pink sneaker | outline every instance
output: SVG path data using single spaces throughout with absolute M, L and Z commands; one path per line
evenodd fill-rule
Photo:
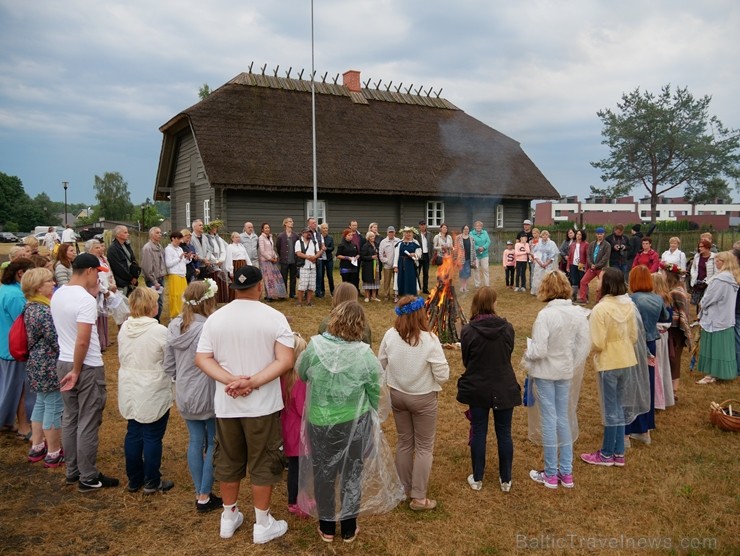
M 292 514 L 299 518 L 303 519 L 307 519 L 311 517 L 310 515 L 305 512 L 296 504 L 288 504 L 288 511 Z
M 558 472 L 557 478 L 562 486 L 566 488 L 574 488 L 574 483 L 572 474 L 563 474 Z
M 531 470 L 529 475 L 532 480 L 539 483 L 544 484 L 545 487 L 551 489 L 558 489 L 558 475 L 547 476 L 544 471 Z
M 604 457 L 599 449 L 596 452 L 590 453 L 581 454 L 580 456 L 583 461 L 589 464 L 595 465 L 606 466 L 613 466 L 615 463 L 613 457 Z
M 613 457 L 614 466 L 623 467 L 625 466 L 625 459 L 624 455 L 619 455 L 615 454 Z

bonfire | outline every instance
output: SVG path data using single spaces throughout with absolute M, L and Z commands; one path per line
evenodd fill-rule
M 426 301 L 425 305 L 431 330 L 437 335 L 444 346 L 450 349 L 459 343 L 459 336 L 460 330 L 467 320 L 459 303 L 452 281 L 454 262 L 452 256 L 445 256 L 442 263 L 437 270 L 437 287 L 433 289 Z

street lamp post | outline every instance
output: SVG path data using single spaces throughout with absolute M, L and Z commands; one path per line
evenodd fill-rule
M 68 222 L 67 221 L 67 212 L 68 214 L 67 205 L 67 191 L 69 183 L 68 181 L 63 181 L 64 195 L 64 219 L 65 229 L 66 227 Z

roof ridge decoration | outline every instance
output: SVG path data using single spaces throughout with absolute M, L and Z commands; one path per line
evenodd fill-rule
M 402 82 L 394 86 L 392 80 L 387 84 L 383 84 L 381 79 L 374 83 L 368 78 L 363 82 L 361 92 L 352 92 L 343 84 L 339 83 L 340 73 L 333 77 L 328 77 L 328 72 L 324 73 L 318 82 L 315 71 L 304 78 L 305 69 L 301 69 L 296 78 L 291 78 L 292 66 L 286 71 L 284 77 L 279 76 L 279 65 L 274 68 L 271 73 L 267 73 L 267 64 L 263 65 L 258 72 L 253 72 L 254 62 L 251 62 L 247 71 L 239 74 L 226 83 L 303 92 L 310 92 L 312 80 L 317 94 L 323 94 L 348 97 L 354 102 L 360 104 L 367 104 L 369 100 L 422 106 L 455 110 L 460 109 L 441 96 L 442 88 L 436 91 L 430 86 L 426 91 L 423 85 L 415 88 L 413 83 L 406 88 Z M 371 82 L 375 88 L 370 88 Z

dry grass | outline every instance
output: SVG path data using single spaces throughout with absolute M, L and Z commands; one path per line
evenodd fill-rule
M 218 538 L 219 512 L 196 516 L 185 454 L 188 432 L 174 409 L 164 443 L 163 473 L 177 484 L 169 493 L 148 498 L 127 493 L 124 487 L 86 495 L 64 485 L 64 470 L 49 470 L 25 462 L 26 446 L 7 435 L 0 436 L 0 540 L 0 552 L 18 554 L 104 553 L 109 554 L 204 554 L 243 551 L 264 555 L 355 553 L 386 555 L 467 554 L 507 554 L 526 549 L 566 554 L 579 553 L 740 553 L 739 436 L 714 429 L 708 422 L 709 402 L 740 397 L 740 381 L 722 385 L 696 386 L 685 371 L 679 406 L 658 412 L 653 445 L 630 448 L 625 469 L 590 467 L 577 460 L 574 464 L 576 489 L 549 491 L 528 479 L 529 469 L 542 467 L 542 450 L 527 441 L 525 411 L 519 407 L 514 414 L 514 464 L 512 493 L 506 495 L 498 489 L 496 447 L 491 426 L 486 477 L 482 492 L 470 491 L 465 479 L 470 472 L 467 424 L 455 399 L 457 379 L 463 371 L 459 351 L 447 351 L 453 375 L 441 395 L 437 440 L 429 496 L 438 499 L 439 507 L 431 513 L 414 513 L 403 504 L 390 514 L 360 519 L 362 533 L 354 545 L 326 544 L 319 540 L 313 522 L 297 520 L 287 513 L 284 486 L 276 489 L 273 499 L 273 514 L 289 521 L 290 530 L 283 538 L 259 547 L 251 545 L 250 527 L 253 520 L 246 481 L 239 501 L 247 521 L 231 541 Z M 115 346 L 106 352 L 109 398 L 101 431 L 100 470 L 125 480 L 123 448 L 125 425 L 117 410 Z M 500 290 L 498 309 L 516 328 L 515 367 L 523 380 L 519 364 L 526 337 L 542 304 L 529 295 Z M 588 369 L 579 408 L 581 435 L 575 446 L 575 455 L 599 447 L 602 430 L 592 368 Z M 287 302 L 274 304 L 292 318 L 293 328 L 309 338 L 330 307 L 330 299 L 323 299 L 313 308 L 296 308 Z M 393 319 L 390 303 L 364 305 L 371 321 L 375 349 Z M 384 425 L 391 445 L 395 442 L 395 430 L 391 419 Z M 502 284 L 501 267 L 491 268 L 495 285 Z M 462 304 L 469 308 L 470 293 Z

